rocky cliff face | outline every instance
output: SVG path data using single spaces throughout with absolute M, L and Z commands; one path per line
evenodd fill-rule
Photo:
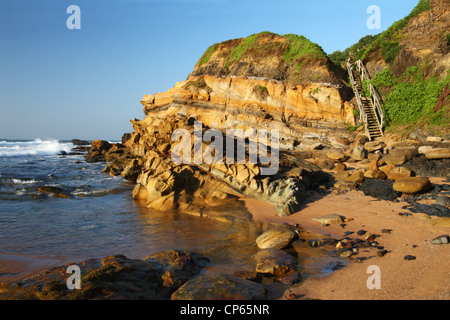
M 421 0 L 418 6 L 413 10 L 409 16 L 397 22 L 385 32 L 381 34 L 371 47 L 368 49 L 364 59 L 369 72 L 373 75 L 381 71 L 385 68 L 390 68 L 395 75 L 402 75 L 409 67 L 418 65 L 420 63 L 424 65 L 425 76 L 435 76 L 442 80 L 447 76 L 447 72 L 450 68 L 449 17 L 450 19 L 449 2 L 446 0 Z M 387 54 L 392 61 L 386 61 Z
M 200 214 L 206 214 L 204 208 L 217 206 L 234 200 L 243 195 L 263 200 L 276 205 L 279 215 L 286 215 L 298 210 L 305 196 L 305 190 L 317 179 L 321 179 L 320 168 L 293 155 L 307 141 L 321 141 L 332 144 L 331 133 L 346 131 L 345 123 L 354 124 L 353 106 L 347 102 L 351 92 L 320 47 L 303 37 L 291 35 L 281 36 L 265 32 L 242 39 L 232 40 L 211 46 L 202 57 L 186 80 L 178 83 L 167 92 L 145 95 L 142 100 L 145 117 L 141 120 L 132 120 L 134 131 L 125 144 L 137 158 L 125 168 L 126 175 L 137 176 L 133 198 L 144 200 L 149 207 L 162 210 L 181 209 L 185 211 L 193 210 Z M 239 163 L 173 163 L 172 154 L 178 143 L 172 136 L 177 129 L 183 129 L 195 141 L 194 123 L 201 124 L 201 136 L 209 129 L 219 130 L 226 140 L 226 130 L 232 129 L 244 132 L 255 132 L 260 129 L 277 130 L 280 145 L 274 146 L 267 140 L 271 154 L 276 151 L 280 159 L 275 175 L 263 175 L 261 164 Z M 209 149 L 211 143 L 203 142 L 203 151 Z M 246 160 L 250 159 L 248 145 L 245 152 Z M 188 150 L 195 154 L 193 143 Z
M 145 95 L 142 100 L 145 115 L 154 114 L 170 108 L 176 108 L 187 115 L 194 115 L 207 126 L 219 129 L 238 128 L 277 128 L 284 139 L 301 140 L 304 134 L 314 132 L 326 139 L 329 130 L 342 131 L 346 129 L 345 123 L 354 125 L 353 107 L 348 101 L 353 93 L 340 74 L 319 46 L 300 36 L 289 35 L 283 36 L 265 32 L 242 39 L 231 40 L 211 46 L 199 61 L 186 81 L 179 82 L 171 89 L 163 93 Z

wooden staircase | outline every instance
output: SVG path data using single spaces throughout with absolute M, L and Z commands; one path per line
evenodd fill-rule
M 363 84 L 363 80 L 370 81 L 370 78 L 361 60 L 358 60 L 356 63 L 352 64 L 348 60 L 347 66 L 353 89 L 358 105 L 360 113 L 360 121 L 364 122 L 366 134 L 370 140 L 383 136 L 384 114 L 380 102 L 380 100 L 373 85 L 369 83 L 369 97 L 364 96 Z

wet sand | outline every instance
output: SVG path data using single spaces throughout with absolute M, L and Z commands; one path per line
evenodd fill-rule
M 302 210 L 288 217 L 278 217 L 274 207 L 260 201 L 249 199 L 244 200 L 248 209 L 256 220 L 280 223 L 298 224 L 305 229 L 337 239 L 344 238 L 347 231 L 354 231 L 347 237 L 364 239 L 366 235 L 358 236 L 356 231 L 363 230 L 379 236 L 375 240 L 389 252 L 382 257 L 378 256 L 376 248 L 361 249 L 357 254 L 348 259 L 354 260 L 346 267 L 322 278 L 308 278 L 303 282 L 287 290 L 282 298 L 341 300 L 424 300 L 428 299 L 439 300 L 450 298 L 450 244 L 437 245 L 430 242 L 439 235 L 450 234 L 450 225 L 447 219 L 446 226 L 435 226 L 436 220 L 425 214 L 413 213 L 409 216 L 399 215 L 399 213 L 410 212 L 402 207 L 408 204 L 403 201 L 396 202 L 382 201 L 365 195 L 360 191 L 351 191 L 342 194 L 334 193 L 323 195 L 316 192 L 310 195 Z M 312 219 L 330 214 L 338 214 L 354 220 L 346 222 L 344 227 L 339 224 L 324 226 Z M 381 289 L 369 289 L 367 285 L 368 278 L 373 275 L 373 270 L 368 274 L 368 266 L 379 266 Z M 416 256 L 415 260 L 404 260 L 407 255 Z M 382 229 L 391 229 L 392 233 L 382 233 Z M 367 258 L 361 262 L 354 258 Z
M 53 258 L 47 258 L 5 253 L 0 252 L 0 282 L 5 282 L 16 281 L 33 275 L 38 273 L 43 270 L 63 265 L 69 262 L 65 259 Z

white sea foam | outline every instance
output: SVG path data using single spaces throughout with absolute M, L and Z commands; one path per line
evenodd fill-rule
M 28 179 L 26 180 L 13 178 L 13 179 L 10 180 L 16 185 L 25 185 L 38 183 L 39 181 L 32 179 Z
M 63 143 L 57 140 L 45 140 L 37 139 L 32 141 L 0 141 L 0 157 L 20 157 L 34 155 L 54 155 L 58 154 L 62 152 L 69 152 L 71 148 L 72 144 L 70 143 Z

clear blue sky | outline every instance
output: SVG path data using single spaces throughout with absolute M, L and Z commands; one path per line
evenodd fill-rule
M 407 15 L 417 5 L 417 0 L 189 0 L 0 0 L 0 138 L 15 139 L 53 138 L 58 139 L 120 139 L 123 133 L 133 131 L 129 119 L 143 117 L 142 106 L 139 102 L 144 95 L 165 91 L 186 78 L 207 47 L 214 43 L 246 36 L 265 30 L 281 34 L 291 33 L 300 34 L 319 44 L 327 53 L 345 49 L 367 34 L 377 34 L 388 28 L 391 24 Z M 65 24 L 70 15 L 65 11 L 70 4 L 81 8 L 81 30 L 69 30 Z M 366 11 L 370 5 L 378 5 L 381 10 L 381 30 L 367 29 L 366 22 L 370 15 Z

